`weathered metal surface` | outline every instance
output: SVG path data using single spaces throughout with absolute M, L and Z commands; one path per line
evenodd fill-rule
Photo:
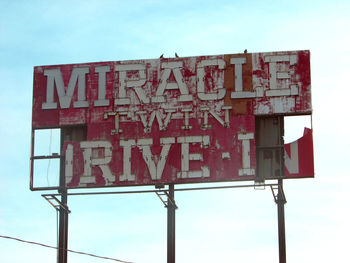
M 232 127 L 227 128 L 217 124 L 212 118 L 209 123 L 214 126 L 214 129 L 203 130 L 201 122 L 192 118 L 189 123 L 192 127 L 191 131 L 182 131 L 183 120 L 173 120 L 169 125 L 169 130 L 161 131 L 157 125 L 153 125 L 150 133 L 145 133 L 143 125 L 136 123 L 121 123 L 120 128 L 126 133 L 117 136 L 110 132 L 114 128 L 112 123 L 101 128 L 98 124 L 93 125 L 88 136 L 88 141 L 80 142 L 66 142 L 63 148 L 63 152 L 66 156 L 67 163 L 66 170 L 66 179 L 68 187 L 76 187 L 112 185 L 137 185 L 175 182 L 179 183 L 242 180 L 254 179 L 255 156 L 254 141 L 254 116 L 229 116 Z
M 312 129 L 305 128 L 303 137 L 302 137 L 295 141 L 284 146 L 285 150 L 285 174 L 287 178 L 314 177 L 314 169 L 313 148 L 313 144 Z
M 103 186 L 108 185 L 140 185 L 160 183 L 182 183 L 239 180 L 251 180 L 255 178 L 256 164 L 255 158 L 254 115 L 293 114 L 311 114 L 310 57 L 309 51 L 289 51 L 285 52 L 242 54 L 177 58 L 92 63 L 34 67 L 33 116 L 32 128 L 58 127 L 84 125 L 88 128 L 86 140 L 79 142 L 65 141 L 62 154 L 66 155 L 66 166 L 67 186 L 72 187 Z

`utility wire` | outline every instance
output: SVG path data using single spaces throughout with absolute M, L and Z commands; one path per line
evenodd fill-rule
M 98 258 L 103 259 L 110 260 L 123 263 L 132 263 L 132 262 L 120 260 L 119 259 L 111 258 L 107 257 L 99 256 L 89 253 L 81 252 L 68 249 L 66 251 L 73 253 L 89 256 Z M 60 248 L 56 247 L 40 243 L 36 242 L 23 240 L 18 238 L 6 236 L 0 235 L 0 238 L 15 240 L 21 242 L 36 245 L 42 246 L 48 248 L 56 249 L 56 250 Z

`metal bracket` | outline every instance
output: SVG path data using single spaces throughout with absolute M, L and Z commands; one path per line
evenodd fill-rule
M 265 190 L 265 188 L 266 186 L 264 181 L 262 182 L 255 181 L 254 184 L 254 190 Z
M 41 196 L 47 200 L 45 201 L 47 201 L 58 211 L 61 209 L 59 208 L 63 208 L 68 214 L 71 213 L 71 212 L 68 207 L 68 206 L 64 204 L 60 201 L 59 200 L 54 194 L 46 194 Z
M 287 203 L 285 195 L 283 189 L 283 187 L 279 185 L 270 185 L 271 190 L 276 204 L 277 204 L 282 201 L 283 203 Z
M 169 202 L 170 200 L 171 205 L 175 207 L 175 209 L 178 209 L 177 204 L 176 206 L 175 200 L 172 199 L 167 191 L 158 191 L 160 192 L 155 192 L 156 194 L 162 202 L 167 209 Z M 166 196 L 167 197 L 167 201 L 162 197 Z

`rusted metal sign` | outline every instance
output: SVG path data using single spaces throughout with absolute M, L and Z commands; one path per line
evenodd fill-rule
M 67 127 L 80 125 L 86 128 L 86 137 L 78 141 L 65 141 L 61 149 L 66 160 L 65 169 L 67 187 L 82 187 L 156 184 L 161 183 L 185 183 L 242 180 L 254 180 L 256 169 L 255 146 L 255 115 L 290 115 L 311 114 L 310 51 L 291 51 L 289 52 L 255 53 L 177 58 L 162 58 L 158 59 L 91 63 L 34 67 L 33 111 L 32 120 L 33 129 L 56 127 Z M 295 173 L 288 168 L 287 176 L 304 177 L 310 175 Z M 295 153 L 294 147 L 286 149 L 290 160 L 294 160 L 290 153 Z M 291 161 L 290 167 L 295 166 Z

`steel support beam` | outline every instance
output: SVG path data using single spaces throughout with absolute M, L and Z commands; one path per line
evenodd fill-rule
M 168 199 L 167 204 L 167 263 L 175 263 L 175 215 L 176 205 L 174 199 L 174 184 L 170 184 L 169 187 Z
M 60 263 L 67 263 L 67 252 L 68 246 L 67 248 L 68 242 L 68 212 L 66 208 L 60 207 L 59 212 L 59 237 L 58 246 L 59 248 L 57 252 L 58 253 L 57 258 L 57 262 Z M 67 205 L 67 195 L 66 193 L 62 193 L 61 197 L 61 201 L 66 207 Z
M 59 236 L 58 240 L 57 261 L 59 263 L 67 263 L 67 259 L 68 239 L 68 216 L 69 212 L 67 204 L 68 199 L 67 196 L 67 190 L 65 184 L 65 158 L 66 157 L 62 156 L 60 162 L 60 187 L 59 192 L 61 196 L 61 204 L 64 206 L 60 206 L 59 211 Z
M 286 263 L 286 250 L 285 229 L 285 219 L 284 206 L 286 202 L 285 196 L 283 190 L 283 183 L 282 179 L 278 179 L 278 188 L 277 201 L 276 201 L 278 209 L 278 226 L 279 246 L 279 262 L 282 263 Z

